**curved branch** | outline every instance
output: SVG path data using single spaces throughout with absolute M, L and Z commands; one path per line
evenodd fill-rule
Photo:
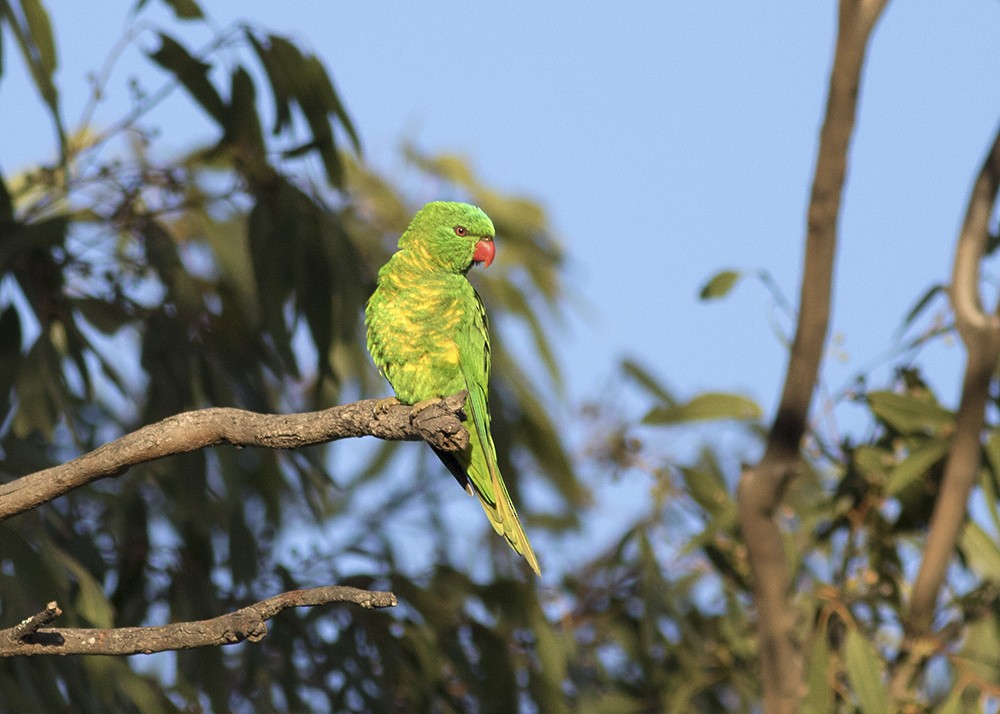
M 737 489 L 740 525 L 753 577 L 765 712 L 796 712 L 803 686 L 801 654 L 794 639 L 795 613 L 789 602 L 790 583 L 780 528 L 773 517 L 786 487 L 798 468 L 800 443 L 805 433 L 809 409 L 816 383 L 828 328 L 838 221 L 850 142 L 854 129 L 861 78 L 869 37 L 888 0 L 840 0 L 838 30 L 824 123 L 820 134 L 818 154 L 808 212 L 805 254 L 798 319 L 781 398 L 761 462 L 744 470 Z
M 25 512 L 96 480 L 120 475 L 137 464 L 222 443 L 238 446 L 258 446 L 276 449 L 292 449 L 351 437 L 370 436 L 388 440 L 424 440 L 440 450 L 455 451 L 468 445 L 468 434 L 461 422 L 466 392 L 456 395 L 411 407 L 393 399 L 370 399 L 315 412 L 281 415 L 267 415 L 231 408 L 212 408 L 182 413 L 141 428 L 64 464 L 30 474 L 0 486 L 0 520 Z
M 99 629 L 91 628 L 47 628 L 41 627 L 59 616 L 61 611 L 55 602 L 50 602 L 46 609 L 13 627 L 0 631 L 0 657 L 36 655 L 61 655 L 80 654 L 120 656 L 233 644 L 246 640 L 257 643 L 267 635 L 266 621 L 288 608 L 317 606 L 343 602 L 349 602 L 368 609 L 392 607 L 398 603 L 392 592 L 368 591 L 346 586 L 327 586 L 317 588 L 285 592 L 227 614 L 206 620 L 158 626 Z
M 987 244 L 989 219 L 1000 188 L 1000 129 L 975 181 L 956 249 L 951 291 L 957 329 L 967 349 L 967 358 L 960 403 L 956 418 L 956 427 L 947 458 L 942 482 L 931 518 L 921 564 L 912 592 L 906 623 L 908 633 L 914 638 L 929 634 L 936 603 L 966 515 L 968 499 L 975 482 L 981 459 L 981 434 L 990 381 L 1000 358 L 1000 318 L 983 310 L 979 292 L 980 264 Z

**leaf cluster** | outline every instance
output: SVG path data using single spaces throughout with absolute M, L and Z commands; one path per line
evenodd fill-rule
M 482 187 L 464 160 L 406 151 L 408 169 L 434 194 L 414 196 L 363 163 L 359 135 L 323 63 L 293 40 L 247 24 L 217 31 L 207 46 L 191 49 L 187 28 L 212 26 L 197 2 L 168 2 L 177 22 L 149 30 L 142 1 L 135 8 L 136 29 L 153 38 L 146 60 L 165 76 L 160 89 L 137 88 L 135 105 L 110 126 L 66 128 L 54 83 L 56 56 L 50 17 L 39 0 L 0 4 L 0 38 L 17 37 L 24 62 L 0 64 L 0 78 L 26 68 L 55 125 L 59 162 L 0 176 L 0 468 L 5 481 L 68 459 L 146 423 L 195 407 L 232 406 L 266 412 L 317 409 L 367 394 L 387 394 L 364 349 L 362 311 L 375 275 L 420 201 L 450 196 L 479 202 L 495 219 L 505 256 L 479 284 L 494 318 L 494 426 L 501 467 L 520 503 L 522 475 L 531 471 L 557 496 L 538 520 L 558 529 L 573 524 L 573 506 L 584 496 L 548 405 L 535 390 L 558 392 L 558 363 L 544 325 L 563 310 L 562 252 L 538 204 Z M 459 661 L 467 639 L 488 645 L 488 658 L 547 624 L 532 587 L 513 577 L 515 561 L 473 518 L 462 524 L 462 540 L 483 545 L 477 564 L 494 591 L 445 566 L 433 571 L 411 565 L 417 545 L 387 523 L 416 524 L 432 533 L 426 546 L 442 564 L 460 558 L 441 492 L 455 487 L 418 445 L 356 444 L 338 450 L 313 448 L 291 453 L 220 448 L 153 462 L 0 524 L 0 616 L 11 625 L 56 599 L 65 611 L 61 624 L 99 627 L 163 623 L 211 617 L 283 590 L 336 583 L 385 581 L 401 590 L 403 612 L 395 617 L 330 609 L 280 615 L 263 644 L 157 655 L 148 660 L 11 660 L 0 663 L 0 711 L 326 710 L 363 710 L 373 702 L 407 708 L 409 702 L 464 702 L 500 690 L 488 667 Z M 179 92 L 216 129 L 213 141 L 182 156 L 163 156 L 157 142 L 176 118 L 156 115 L 160 101 Z M 453 650 L 427 661 L 424 624 L 443 606 L 425 593 L 448 585 L 458 613 L 476 596 L 495 612 L 476 626 L 452 626 Z M 510 661 L 511 672 L 535 672 L 520 690 L 555 692 L 558 676 L 542 681 L 525 648 Z M 533 364 L 504 337 L 526 330 L 543 365 Z M 461 664 L 460 675 L 482 689 L 464 696 L 443 670 Z M 93 86 L 96 97 L 117 75 L 112 70 Z

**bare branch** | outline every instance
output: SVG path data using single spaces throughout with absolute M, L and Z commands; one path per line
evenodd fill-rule
M 837 41 L 808 214 L 805 257 L 798 320 L 781 398 L 761 462 L 743 472 L 737 489 L 741 530 L 753 576 L 765 712 L 796 712 L 803 687 L 801 654 L 793 636 L 796 615 L 789 602 L 790 579 L 787 571 L 781 533 L 774 516 L 786 486 L 798 468 L 800 443 L 805 433 L 809 409 L 816 383 L 828 326 L 839 213 L 847 165 L 847 157 L 855 121 L 860 82 L 870 35 L 888 0 L 840 0 Z
M 1000 356 L 1000 318 L 984 311 L 979 292 L 980 264 L 987 244 L 989 219 L 1000 188 L 1000 130 L 973 186 L 966 215 L 956 248 L 952 284 L 950 293 L 959 333 L 967 349 L 967 358 L 961 398 L 956 420 L 956 429 L 950 446 L 940 490 L 932 515 L 920 569 L 914 584 L 906 623 L 908 633 L 915 638 L 928 635 L 937 599 L 966 516 L 967 503 L 980 465 L 982 431 L 989 384 Z
M 461 421 L 466 393 L 462 393 L 415 407 L 404 405 L 394 399 L 370 399 L 315 412 L 281 415 L 266 415 L 233 408 L 212 408 L 179 414 L 135 431 L 64 464 L 30 474 L 0 486 L 0 520 L 32 509 L 81 486 L 106 477 L 118 476 L 137 464 L 222 443 L 238 446 L 258 446 L 276 449 L 292 449 L 351 437 L 370 436 L 388 440 L 424 440 L 439 449 L 452 452 L 468 445 L 468 434 Z
M 79 628 L 40 628 L 61 613 L 54 601 L 43 611 L 14 627 L 0 631 L 0 657 L 39 655 L 62 655 L 79 654 L 120 656 L 233 644 L 246 640 L 257 643 L 267 635 L 266 621 L 288 608 L 317 606 L 343 602 L 353 603 L 368 609 L 391 607 L 397 604 L 397 597 L 391 592 L 369 591 L 343 586 L 328 586 L 317 588 L 285 592 L 230 613 L 206 620 L 176 623 L 163 626 L 113 628 L 109 629 Z

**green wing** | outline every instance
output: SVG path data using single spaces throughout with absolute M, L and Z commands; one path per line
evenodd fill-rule
M 497 465 L 495 449 L 491 434 L 488 400 L 488 382 L 490 370 L 490 349 L 486 313 L 481 299 L 476 293 L 474 310 L 467 334 L 461 336 L 459 346 L 460 366 L 469 393 L 466 404 L 470 425 L 470 449 L 458 456 L 464 463 L 469 481 L 496 532 L 504 537 L 515 551 L 524 556 L 534 571 L 540 575 L 538 562 L 520 522 Z

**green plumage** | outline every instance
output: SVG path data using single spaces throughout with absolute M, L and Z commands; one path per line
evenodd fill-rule
M 470 447 L 460 452 L 435 451 L 463 487 L 477 496 L 495 529 L 540 574 L 538 563 L 518 518 L 498 468 L 491 432 L 488 399 L 490 352 L 487 320 L 483 303 L 465 276 L 475 261 L 492 261 L 494 226 L 482 209 L 463 203 L 431 202 L 417 213 L 399 241 L 399 249 L 378 272 L 378 285 L 366 308 L 367 344 L 374 361 L 403 403 L 411 404 L 468 390 L 466 408 Z

